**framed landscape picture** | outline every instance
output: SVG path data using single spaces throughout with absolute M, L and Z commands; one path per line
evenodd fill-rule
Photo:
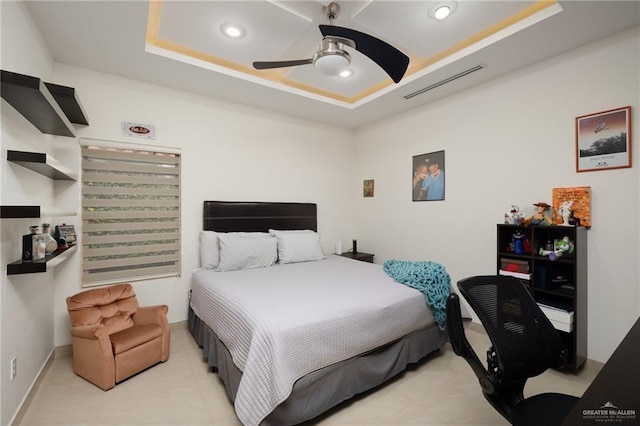
M 374 182 L 373 178 L 368 180 L 364 180 L 363 183 L 363 197 L 373 197 L 374 195 Z
M 581 172 L 631 167 L 631 106 L 581 116 L 576 118 L 576 171 Z
M 445 165 L 444 150 L 413 156 L 413 160 L 412 165 L 413 169 L 412 180 L 412 201 L 439 201 L 445 199 Z

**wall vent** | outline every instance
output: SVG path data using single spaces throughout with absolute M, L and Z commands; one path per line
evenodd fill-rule
M 409 99 L 426 92 L 446 84 L 456 80 L 486 67 L 483 65 L 478 65 L 457 74 L 449 77 L 431 85 L 404 96 L 405 99 Z

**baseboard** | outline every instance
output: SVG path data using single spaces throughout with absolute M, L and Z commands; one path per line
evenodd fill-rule
M 54 348 L 50 353 L 42 368 L 40 370 L 29 389 L 12 421 L 9 422 L 10 425 L 16 425 L 20 424 L 29 406 L 46 375 L 55 358 L 55 354 L 56 350 Z
M 73 345 L 69 344 L 68 345 L 58 346 L 54 349 L 55 358 L 60 358 L 70 356 L 72 356 L 72 346 Z
M 20 424 L 29 407 L 30 404 L 38 390 L 48 371 L 55 358 L 59 358 L 72 356 L 73 352 L 71 343 L 67 345 L 56 346 L 52 351 L 35 379 L 12 421 L 9 422 L 10 425 L 16 425 Z M 171 330 L 176 330 L 187 329 L 188 325 L 187 321 L 184 320 L 173 323 L 169 323 Z
M 187 329 L 188 325 L 187 319 L 182 321 L 180 321 L 172 323 L 169 324 L 172 331 L 173 330 Z

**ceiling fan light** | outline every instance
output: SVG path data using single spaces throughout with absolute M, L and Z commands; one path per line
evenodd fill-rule
M 346 70 L 350 64 L 350 58 L 348 54 L 344 52 L 346 54 L 333 53 L 325 55 L 319 56 L 316 58 L 313 64 L 316 69 L 323 74 L 331 76 L 335 76 L 339 75 L 342 71 Z
M 347 78 L 352 76 L 355 73 L 353 69 L 352 68 L 348 68 L 341 71 L 340 71 L 338 75 L 343 78 Z

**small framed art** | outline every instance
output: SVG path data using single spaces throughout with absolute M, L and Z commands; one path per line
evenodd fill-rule
M 374 182 L 373 178 L 368 180 L 364 180 L 363 183 L 363 197 L 374 197 Z
M 604 111 L 577 117 L 575 125 L 576 129 L 576 171 L 581 172 L 631 167 L 631 151 L 632 147 L 631 140 L 631 106 Z

